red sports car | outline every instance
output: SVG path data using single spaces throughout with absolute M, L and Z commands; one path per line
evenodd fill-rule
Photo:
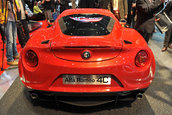
M 22 51 L 19 61 L 19 73 L 21 80 L 26 88 L 29 89 L 32 98 L 35 99 L 43 95 L 50 96 L 55 95 L 60 100 L 68 102 L 69 101 L 75 103 L 78 97 L 83 98 L 78 100 L 85 101 L 92 99 L 92 101 L 103 102 L 114 99 L 127 99 L 130 97 L 141 97 L 144 92 L 149 86 L 154 78 L 155 70 L 155 61 L 153 53 L 141 35 L 136 30 L 122 27 L 120 23 L 110 11 L 102 9 L 69 9 L 60 14 L 56 21 L 54 23 L 52 27 L 48 28 L 41 28 L 34 33 Z

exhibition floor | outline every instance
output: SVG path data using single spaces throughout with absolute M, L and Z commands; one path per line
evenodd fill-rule
M 0 100 L 4 94 L 8 89 L 11 85 L 18 75 L 18 70 L 17 68 L 19 67 L 15 66 L 11 66 L 11 68 L 8 64 L 7 66 L 6 50 L 6 46 L 4 49 L 4 60 L 3 67 L 4 71 L 0 71 Z M 3 50 L 3 43 L 1 39 L 0 41 L 0 50 L 1 48 L 0 53 L 0 66 L 2 69 L 2 57 L 3 53 L 2 48 Z M 17 39 L 17 47 L 19 53 L 21 51 L 21 47 Z
M 0 77 L 0 94 L 2 98 L 1 97 L 0 104 L 0 115 L 47 115 L 45 114 L 52 115 L 56 114 L 61 115 L 76 115 L 80 114 L 99 115 L 139 115 L 171 115 L 172 111 L 172 55 L 172 49 L 170 49 L 165 52 L 161 52 L 162 44 L 163 44 L 164 36 L 158 32 L 156 33 L 155 33 L 152 39 L 149 43 L 149 46 L 152 50 L 155 56 L 156 62 L 156 71 L 155 78 L 153 82 L 141 100 L 136 100 L 136 101 L 132 103 L 122 102 L 118 102 L 116 106 L 113 102 L 108 104 L 92 107 L 79 107 L 60 103 L 59 107 L 54 100 L 54 102 L 40 102 L 35 105 L 31 102 L 25 89 L 18 76 L 18 72 L 17 68 L 12 68 L 5 71 Z M 2 93 L 2 89 L 3 89 L 6 88 L 7 92 L 4 91 L 5 94 Z

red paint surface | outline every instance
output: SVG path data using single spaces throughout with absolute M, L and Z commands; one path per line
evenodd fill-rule
M 80 10 L 79 9 L 75 10 L 67 10 L 62 13 L 57 19 L 53 27 L 47 28 L 42 28 L 35 32 L 31 38 L 22 52 L 19 64 L 19 74 L 22 79 L 26 79 L 22 81 L 24 85 L 33 89 L 46 91 L 65 92 L 84 92 L 88 93 L 95 92 L 111 92 L 126 91 L 147 88 L 153 80 L 155 71 L 155 60 L 152 52 L 145 41 L 139 33 L 132 29 L 124 28 L 122 27 L 112 13 L 107 10 L 99 9 L 84 9 Z M 113 30 L 111 34 L 105 36 L 95 37 L 93 36 L 88 39 L 84 36 L 80 37 L 70 36 L 64 35 L 59 28 L 58 22 L 57 20 L 64 16 L 78 13 L 95 13 L 110 16 L 116 20 Z M 102 85 L 104 86 L 96 85 L 67 85 L 63 84 L 61 74 L 109 74 L 113 75 L 111 85 Z M 25 54 L 29 50 L 33 50 L 37 54 L 38 58 L 38 67 L 30 67 L 26 65 Z M 144 67 L 137 67 L 135 64 L 135 57 L 140 50 L 145 50 L 148 54 L 148 61 Z M 81 55 L 84 50 L 90 50 L 92 57 L 86 60 L 82 59 Z M 102 48 L 98 49 L 94 48 L 71 48 L 77 46 L 84 47 L 89 46 L 108 46 L 108 48 Z M 41 44 L 41 42 L 46 40 L 50 40 L 48 44 Z M 119 80 L 123 86 L 122 88 L 115 80 L 115 78 Z M 132 42 L 132 44 L 127 44 L 123 41 L 126 40 Z M 65 46 L 71 46 L 67 48 Z

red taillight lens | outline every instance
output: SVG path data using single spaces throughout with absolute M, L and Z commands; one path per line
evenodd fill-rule
M 27 51 L 27 53 L 25 55 L 26 64 L 31 67 L 36 67 L 38 64 L 38 58 L 35 52 L 31 50 Z
M 148 56 L 147 52 L 142 50 L 143 51 L 138 52 L 137 56 L 136 54 L 135 62 L 136 66 L 141 67 L 145 66 L 148 60 Z

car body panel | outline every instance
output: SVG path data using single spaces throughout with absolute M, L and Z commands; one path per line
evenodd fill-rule
M 20 59 L 19 60 L 19 75 L 24 85 L 28 88 L 36 90 L 55 92 L 82 93 L 104 93 L 119 92 L 137 90 L 141 89 L 148 88 L 152 81 L 154 77 L 155 71 L 155 60 L 152 52 L 143 38 L 136 30 L 127 28 L 123 28 L 112 13 L 107 10 L 99 9 L 79 9 L 73 10 L 65 10 L 57 19 L 52 27 L 48 28 L 41 28 L 35 32 L 29 40 L 24 49 L 22 50 Z M 113 30 L 109 35 L 103 36 L 88 36 L 90 37 L 82 36 L 73 36 L 65 35 L 60 31 L 58 20 L 64 16 L 79 13 L 92 13 L 104 15 L 112 17 L 116 21 Z M 83 75 L 111 75 L 112 80 L 110 85 L 89 85 L 63 84 L 62 75 L 66 74 Z M 25 55 L 28 50 L 33 50 L 37 54 L 38 58 L 38 65 L 35 67 L 30 67 L 26 64 Z M 148 61 L 144 67 L 137 67 L 135 64 L 135 58 L 137 53 L 142 50 L 146 51 L 148 54 Z M 86 50 L 90 51 L 92 56 L 88 59 L 83 59 L 81 55 L 85 49 Z M 48 40 L 48 42 L 44 44 L 41 43 L 46 40 Z M 125 42 L 126 39 L 129 43 Z

